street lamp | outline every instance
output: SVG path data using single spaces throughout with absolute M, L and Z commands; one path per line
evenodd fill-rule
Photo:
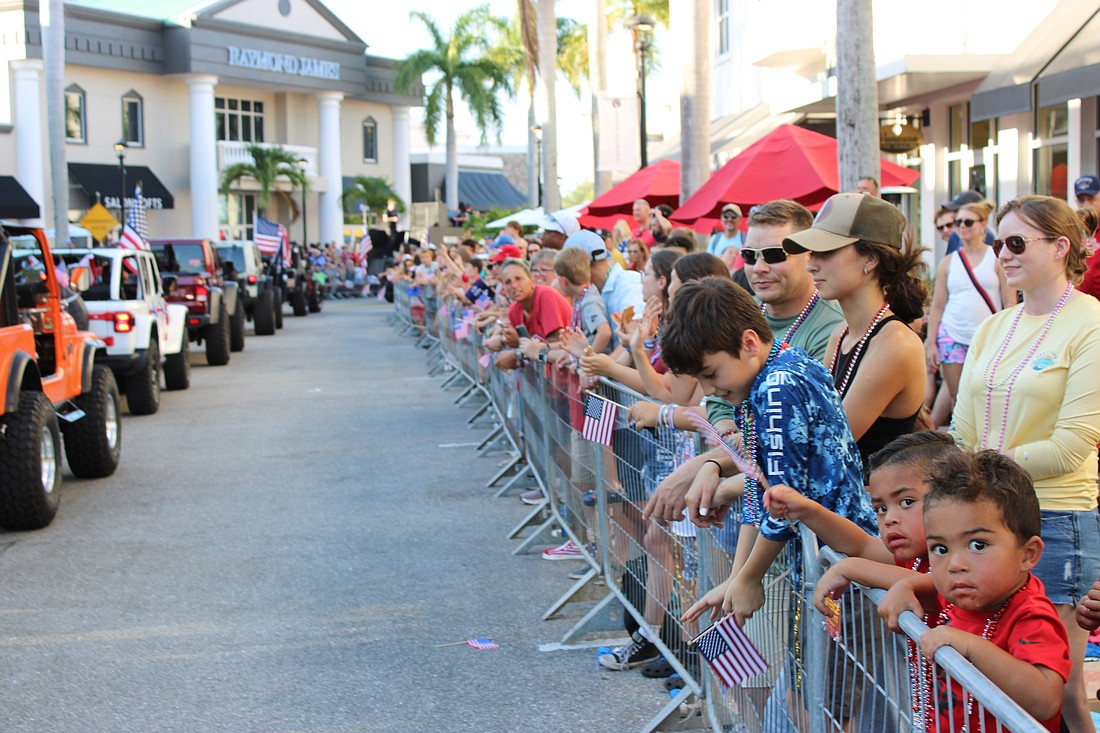
M 302 207 L 303 229 L 303 251 L 308 249 L 307 205 L 306 196 L 307 187 L 303 181 L 302 192 Z M 297 164 L 301 170 L 304 178 L 307 174 L 308 160 L 304 158 L 297 159 Z
M 126 217 L 125 212 L 126 184 L 126 171 L 124 163 L 125 152 L 128 147 L 126 141 L 120 140 L 114 146 L 119 161 L 121 193 L 120 200 L 120 216 L 123 228 L 125 225 Z
M 542 127 L 536 124 L 529 129 L 534 135 L 536 142 L 536 167 L 538 190 L 538 202 L 541 207 L 543 201 L 543 179 L 541 167 L 542 157 Z
M 646 107 L 646 60 L 651 44 L 650 34 L 654 28 L 655 22 L 649 15 L 641 13 L 628 20 L 627 24 L 632 30 L 635 40 L 639 80 L 639 88 L 638 95 L 639 99 L 640 137 L 640 160 L 641 168 L 645 168 L 648 164 L 647 142 Z

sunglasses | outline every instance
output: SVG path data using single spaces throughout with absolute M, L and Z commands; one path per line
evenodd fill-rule
M 740 217 L 736 213 L 732 212 L 722 213 L 722 219 L 735 219 Z
M 746 248 L 741 250 L 741 254 L 746 264 L 751 266 L 756 264 L 758 257 L 762 257 L 765 263 L 772 265 L 781 263 L 787 261 L 788 253 L 781 247 L 771 247 L 760 249 L 750 249 Z
M 1054 237 L 1038 237 L 1026 238 L 1019 236 L 1010 236 L 1003 240 L 997 239 L 993 242 L 993 249 L 995 256 L 999 256 L 1002 248 L 1006 247 L 1012 253 L 1016 255 L 1024 254 L 1027 243 L 1035 241 L 1051 241 L 1057 239 Z
M 941 232 L 955 227 L 955 222 L 948 222 L 944 224 L 935 227 L 937 231 Z
M 957 227 L 966 227 L 968 228 L 973 226 L 981 220 L 974 219 L 965 219 L 961 218 L 955 220 L 954 225 Z

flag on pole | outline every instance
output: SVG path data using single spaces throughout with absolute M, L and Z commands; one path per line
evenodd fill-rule
M 278 253 L 281 243 L 281 226 L 256 214 L 254 228 L 254 242 L 263 254 L 272 255 Z
M 698 636 L 691 644 L 707 660 L 714 672 L 726 687 L 732 687 L 753 676 L 763 673 L 769 666 L 736 622 L 734 616 L 729 615 Z
M 139 250 L 148 249 L 146 242 L 148 235 L 148 231 L 140 182 L 135 188 L 134 202 L 128 212 L 121 234 L 119 245 L 124 248 Z
M 586 393 L 584 399 L 584 418 L 582 430 L 582 437 L 609 447 L 617 413 L 617 404 L 594 395 Z
M 278 227 L 281 238 L 281 243 L 282 261 L 284 268 L 288 268 L 292 267 L 291 249 L 288 231 L 281 223 Z
M 365 257 L 373 250 L 373 243 L 370 238 L 369 232 L 365 232 L 360 242 L 358 255 L 361 257 Z

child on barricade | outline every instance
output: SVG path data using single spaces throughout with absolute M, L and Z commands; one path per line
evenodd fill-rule
M 938 619 L 938 625 L 921 635 L 920 646 L 925 659 L 930 661 L 941 646 L 951 646 L 1051 732 L 1060 730 L 1064 686 L 1071 667 L 1066 631 L 1040 580 L 1031 573 L 1043 551 L 1039 505 L 1030 477 L 1017 463 L 993 450 L 975 453 L 949 452 L 936 462 L 930 478 L 931 489 L 924 498 L 924 520 L 931 572 L 896 581 L 879 608 L 891 629 L 898 631 L 897 617 L 906 610 Z M 953 679 L 948 686 L 942 669 L 934 666 L 918 703 L 922 705 L 929 730 L 997 730 L 998 722 Z

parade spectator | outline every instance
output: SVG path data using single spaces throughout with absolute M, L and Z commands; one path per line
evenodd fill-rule
M 625 254 L 628 247 L 628 244 L 632 239 L 630 226 L 623 220 L 621 219 L 616 221 L 612 229 L 613 237 L 616 247 Z M 646 250 L 648 253 L 648 246 Z
M 666 215 L 662 213 L 661 207 L 658 207 L 651 212 L 648 226 L 650 237 L 653 241 L 651 248 L 659 245 L 664 246 L 666 240 L 673 228 L 672 224 L 668 220 Z M 640 237 L 645 241 L 646 237 Z M 693 251 L 694 247 L 693 249 L 684 251 Z
M 560 250 L 564 245 L 566 238 L 579 231 L 580 227 L 575 217 L 561 213 L 545 215 L 541 223 L 543 232 L 540 242 L 541 247 L 556 250 Z
M 1089 206 L 1085 206 L 1078 209 L 1076 213 L 1084 229 L 1083 245 L 1087 254 L 1086 266 L 1087 268 L 1081 283 L 1077 286 L 1079 290 L 1100 299 L 1100 258 L 1097 254 L 1097 244 L 1096 239 L 1099 217 L 1098 210 Z
M 592 230 L 603 240 L 604 248 L 611 254 L 611 261 L 625 270 L 629 270 L 628 263 L 625 256 L 620 250 L 615 242 L 611 230 L 602 228 Z
M 526 258 L 529 244 L 527 240 L 523 237 L 522 225 L 514 219 L 507 222 L 500 234 L 510 237 L 521 252 L 523 257 Z
M 1063 716 L 1070 730 L 1087 730 L 1091 723 L 1084 686 L 1083 665 L 1087 634 L 1074 623 L 1074 608 L 1100 574 L 1100 532 L 1097 513 L 1097 444 L 1100 440 L 1100 392 L 1094 386 L 1100 363 L 1100 302 L 1073 289 L 1086 268 L 1081 222 L 1066 202 L 1047 196 L 1025 195 L 1006 203 L 996 214 L 999 237 L 993 246 L 1006 274 L 1008 286 L 1023 292 L 1023 303 L 989 317 L 977 329 L 964 365 L 953 420 L 953 431 L 960 444 L 972 450 L 992 449 L 1009 455 L 1031 475 L 1043 515 L 1044 554 L 1034 571 L 1067 627 L 1073 668 L 1066 686 Z
M 627 269 L 640 273 L 644 272 L 646 263 L 650 255 L 648 247 L 640 240 L 634 239 L 629 241 L 626 249 L 628 265 Z
M 638 273 L 625 270 L 617 264 L 612 264 L 611 255 L 602 239 L 592 232 L 584 230 L 570 237 L 565 243 L 565 247 L 580 247 L 590 256 L 592 282 L 600 292 L 607 307 L 608 313 L 612 315 L 620 315 L 628 306 L 633 306 L 636 319 L 640 318 L 645 305 L 642 295 L 641 278 Z
M 484 343 L 487 350 L 500 351 L 505 348 L 517 348 L 519 344 L 518 327 L 522 325 L 530 336 L 547 343 L 554 341 L 559 337 L 562 330 L 568 328 L 572 312 L 571 304 L 554 289 L 537 285 L 532 281 L 527 263 L 519 258 L 508 258 L 501 263 L 501 285 L 512 303 L 507 312 L 508 326 L 501 329 L 500 333 L 487 337 Z M 518 365 L 518 354 L 508 353 L 498 357 L 496 363 L 499 368 L 513 368 Z
M 685 227 L 678 227 L 671 230 L 666 237 L 664 241 L 664 246 L 671 248 L 678 248 L 689 254 L 698 251 L 698 237 L 693 231 Z
M 557 286 L 558 285 L 553 264 L 558 252 L 557 250 L 547 249 L 535 253 L 530 259 L 530 264 L 532 277 L 537 285 L 541 285 L 554 287 L 564 294 Z
M 872 176 L 864 176 L 859 179 L 857 185 L 856 192 L 865 194 L 881 198 L 880 186 L 878 180 Z
M 1082 207 L 1087 206 L 1097 208 L 1097 198 L 1100 193 L 1100 180 L 1094 175 L 1085 175 L 1076 180 L 1074 186 L 1074 191 L 1076 200 L 1078 207 Z
M 723 205 L 721 212 L 721 219 L 722 229 L 712 234 L 708 243 L 706 251 L 720 257 L 724 256 L 728 249 L 733 248 L 739 251 L 743 245 L 743 241 L 740 229 L 742 218 L 742 212 L 739 206 L 733 203 Z
M 1015 304 L 1015 291 L 1008 287 L 1004 272 L 992 251 L 983 240 L 985 229 L 994 206 L 987 201 L 964 204 L 958 211 L 953 223 L 964 245 L 958 250 L 944 257 L 938 265 L 925 342 L 929 369 L 939 370 L 947 393 L 943 399 L 937 401 L 931 414 L 932 424 L 936 427 L 948 424 L 968 347 L 977 328 L 983 320 L 1005 307 Z
M 971 203 L 977 203 L 985 200 L 985 197 L 977 191 L 973 190 L 967 190 L 957 195 L 949 202 L 944 204 L 942 208 L 956 213 L 962 206 Z M 962 246 L 962 241 L 958 234 L 957 229 L 949 235 L 946 253 L 949 254 L 954 252 Z M 991 228 L 986 227 L 984 239 L 986 244 L 991 246 L 996 233 Z
M 949 243 L 951 235 L 955 230 L 955 211 L 941 206 L 937 211 L 934 217 L 934 226 L 941 239 L 945 244 Z
M 568 239 L 566 245 L 554 260 L 554 267 L 566 296 L 572 299 L 573 305 L 570 327 L 579 330 L 588 342 L 588 346 L 593 353 L 607 353 L 613 345 L 613 329 L 605 303 L 591 279 L 591 259 L 587 250 L 578 246 L 570 246 L 570 240 L 593 232 L 581 232 Z
M 638 226 L 631 234 L 631 238 L 636 239 L 640 239 L 648 247 L 652 248 L 655 243 L 652 232 L 650 229 L 650 222 L 652 215 L 652 211 L 648 202 L 644 199 L 639 199 L 633 202 L 632 212 L 633 218 L 637 221 Z

